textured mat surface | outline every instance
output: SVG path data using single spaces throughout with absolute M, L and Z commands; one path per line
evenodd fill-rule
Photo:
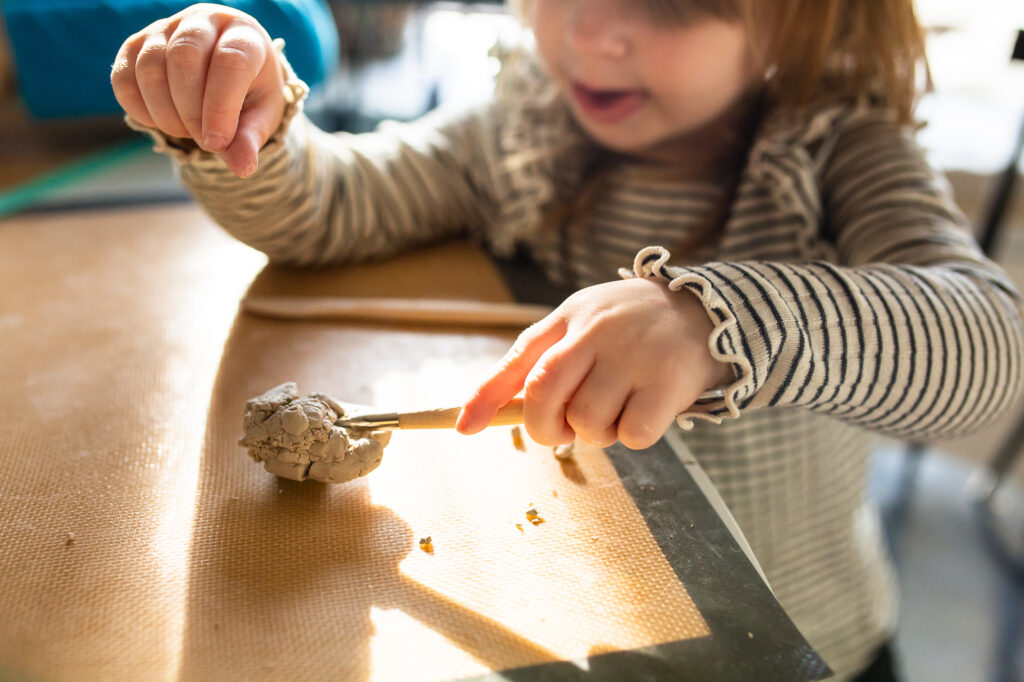
M 0 230 L 0 400 L 5 416 L 0 476 L 0 672 L 44 679 L 316 679 L 441 680 L 709 635 L 707 625 L 655 542 L 604 452 L 582 448 L 569 465 L 527 440 L 526 453 L 515 449 L 507 427 L 466 438 L 452 432 L 396 432 L 378 471 L 350 486 L 280 482 L 250 461 L 237 443 L 243 401 L 284 380 L 297 380 L 303 392 L 324 392 L 352 402 L 407 408 L 459 402 L 477 375 L 503 352 L 513 337 L 476 330 L 281 322 L 236 316 L 237 303 L 247 288 L 271 293 L 445 295 L 456 289 L 486 301 L 509 296 L 487 262 L 458 245 L 402 261 L 345 272 L 263 272 L 263 257 L 221 235 L 193 206 L 31 217 L 7 221 Z M 533 506 L 545 521 L 533 526 L 524 515 Z M 434 553 L 419 550 L 419 537 L 432 536 Z

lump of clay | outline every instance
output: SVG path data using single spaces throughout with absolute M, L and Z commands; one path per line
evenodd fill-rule
M 345 408 L 329 397 L 315 394 L 299 398 L 297 383 L 287 382 L 247 401 L 244 419 L 244 435 L 240 443 L 248 448 L 250 456 L 272 474 L 299 481 L 309 478 L 328 483 L 345 482 L 364 475 L 377 468 L 381 461 L 384 447 L 390 439 L 390 432 L 378 431 L 347 430 L 333 423 L 345 413 Z

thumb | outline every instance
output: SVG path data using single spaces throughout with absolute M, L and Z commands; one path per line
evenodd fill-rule
M 281 122 L 281 112 L 276 110 L 274 103 L 266 101 L 257 104 L 251 108 L 243 110 L 239 118 L 238 128 L 232 141 L 221 155 L 227 166 L 237 177 L 247 178 L 257 171 L 259 152 Z

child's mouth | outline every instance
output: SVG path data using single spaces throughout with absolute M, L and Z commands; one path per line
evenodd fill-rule
M 579 108 L 590 118 L 602 123 L 614 123 L 624 119 L 636 111 L 647 100 L 648 94 L 644 89 L 611 89 L 603 90 L 593 89 L 574 81 L 572 85 L 572 95 Z

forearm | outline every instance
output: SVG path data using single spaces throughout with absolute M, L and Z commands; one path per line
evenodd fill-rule
M 169 154 L 176 162 L 180 179 L 189 192 L 230 235 L 267 254 L 272 262 L 300 265 L 318 265 L 356 261 L 387 256 L 401 249 L 433 240 L 458 230 L 471 220 L 475 198 L 452 187 L 447 199 L 462 200 L 463 204 L 439 200 L 432 194 L 439 188 L 426 186 L 425 181 L 443 183 L 436 172 L 431 177 L 407 167 L 424 161 L 401 158 L 409 152 L 407 141 L 383 132 L 364 135 L 328 135 L 299 114 L 281 134 L 272 138 L 261 151 L 256 172 L 246 179 L 235 176 L 218 156 L 194 147 L 177 147 L 174 139 L 159 138 L 156 149 Z M 394 168 L 404 163 L 406 170 Z
M 267 254 L 272 262 L 306 265 L 322 265 L 384 257 L 397 251 L 451 235 L 471 225 L 483 224 L 491 194 L 481 156 L 486 142 L 486 112 L 468 112 L 459 115 L 433 114 L 411 124 L 383 126 L 381 130 L 363 135 L 329 134 L 318 129 L 300 112 L 306 86 L 292 76 L 285 83 L 287 106 L 281 126 L 260 150 L 257 170 L 245 179 L 231 173 L 219 154 L 204 151 L 189 140 L 171 138 L 129 119 L 128 124 L 153 136 L 156 150 L 168 154 L 176 163 L 182 183 L 211 216 L 231 235 Z
M 334 202 L 341 202 L 341 197 L 325 195 L 325 170 L 323 161 L 309 149 L 310 124 L 301 114 L 279 139 L 273 139 L 261 151 L 256 172 L 248 178 L 240 178 L 231 173 L 216 156 L 199 153 L 178 165 L 181 182 L 213 219 L 235 238 L 267 254 L 271 262 L 305 265 L 321 263 L 331 256 L 338 260 L 349 254 L 329 254 L 323 246 L 328 228 L 327 218 Z M 346 244 L 357 245 L 358 239 L 345 239 Z

